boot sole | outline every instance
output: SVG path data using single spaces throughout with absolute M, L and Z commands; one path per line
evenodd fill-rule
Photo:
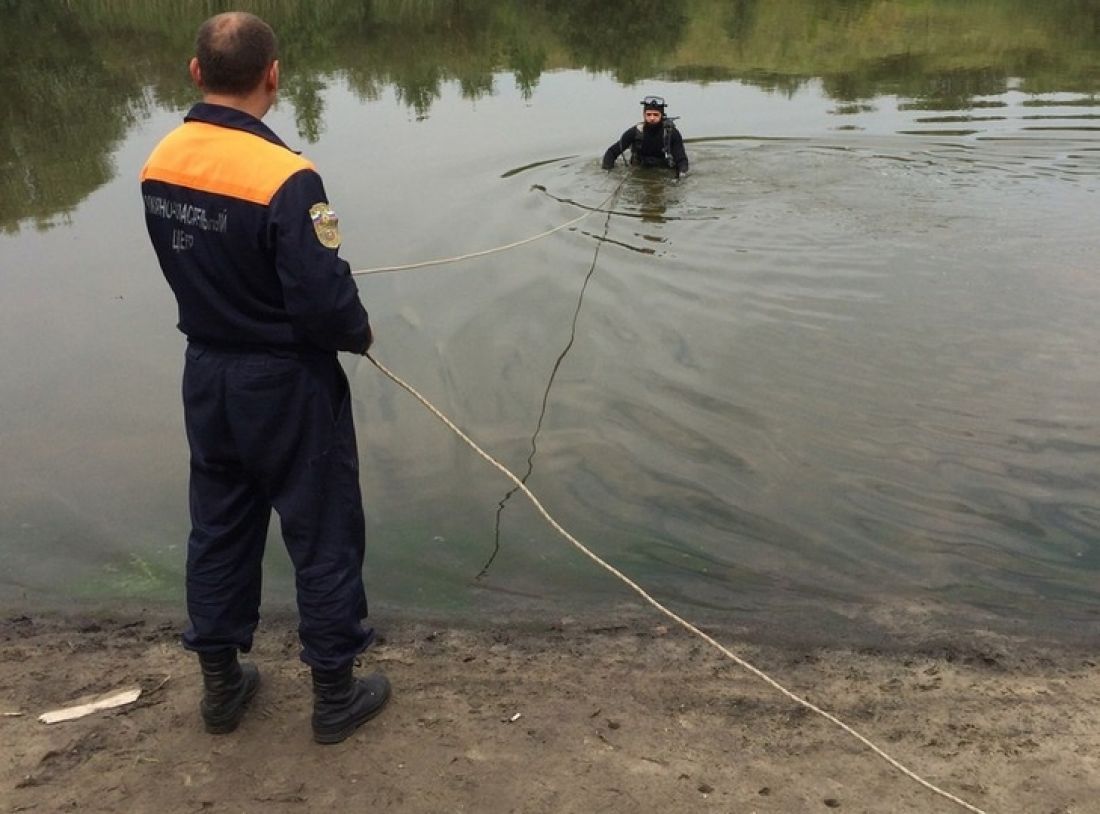
M 377 716 L 385 707 L 390 699 L 391 691 L 387 687 L 387 692 L 378 706 L 359 718 L 351 722 L 346 726 L 334 732 L 320 732 L 314 730 L 313 739 L 317 744 L 332 745 L 342 742 L 348 738 L 363 724 Z

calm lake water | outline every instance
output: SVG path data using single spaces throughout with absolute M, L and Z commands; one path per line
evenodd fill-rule
M 472 2 L 270 3 L 248 4 L 273 22 L 282 37 L 286 91 L 267 123 L 319 165 L 343 227 L 343 256 L 358 270 L 476 252 L 539 234 L 603 204 L 622 183 L 611 209 L 521 248 L 465 262 L 358 278 L 377 336 L 375 354 L 526 481 L 561 525 L 682 614 L 745 631 L 771 626 L 814 638 L 878 635 L 928 621 L 1100 640 L 1100 223 L 1100 7 L 1093 3 L 819 1 L 636 3 Z M 186 533 L 187 453 L 178 394 L 183 344 L 172 299 L 146 240 L 136 176 L 146 154 L 195 98 L 184 71 L 194 29 L 206 12 L 138 1 L 0 5 L 5 96 L 0 102 L 0 346 L 0 605 L 62 607 L 74 601 L 179 604 Z M 502 478 L 364 360 L 346 357 L 360 436 L 371 600 L 389 613 L 560 615 L 635 607 L 633 595 L 570 548 Z M 686 139 L 693 170 L 685 180 L 599 169 L 601 152 L 638 117 L 645 93 L 665 95 Z M 274 531 L 267 561 L 269 607 L 292 603 L 291 570 Z

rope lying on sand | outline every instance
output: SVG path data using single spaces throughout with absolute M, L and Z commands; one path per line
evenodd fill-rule
M 762 680 L 792 701 L 824 718 L 855 738 L 900 772 L 931 791 L 975 814 L 986 814 L 986 812 L 926 780 L 905 766 L 869 739 L 835 716 L 789 690 L 758 668 L 743 659 L 709 635 L 659 602 L 634 581 L 594 553 L 569 533 L 551 516 L 525 484 L 502 464 L 487 453 L 414 388 L 367 353 L 366 357 L 384 375 L 415 398 L 483 459 L 506 476 L 529 499 L 536 509 L 551 526 L 584 555 L 628 586 L 646 602 L 680 626 L 709 644 L 741 667 Z

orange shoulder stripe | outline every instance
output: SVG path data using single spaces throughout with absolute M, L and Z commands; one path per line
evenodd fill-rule
M 215 194 L 219 194 L 266 206 L 288 177 L 303 169 L 315 169 L 312 162 L 259 136 L 244 131 L 201 122 L 187 122 L 166 136 L 153 151 L 142 170 L 140 180 L 155 180 Z

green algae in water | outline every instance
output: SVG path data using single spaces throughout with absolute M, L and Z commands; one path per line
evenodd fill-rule
M 132 554 L 122 564 L 111 562 L 103 565 L 100 571 L 74 586 L 74 594 L 83 598 L 104 598 L 113 597 L 129 599 L 172 600 L 182 597 L 184 582 L 182 572 L 178 566 L 152 561 L 141 555 Z

